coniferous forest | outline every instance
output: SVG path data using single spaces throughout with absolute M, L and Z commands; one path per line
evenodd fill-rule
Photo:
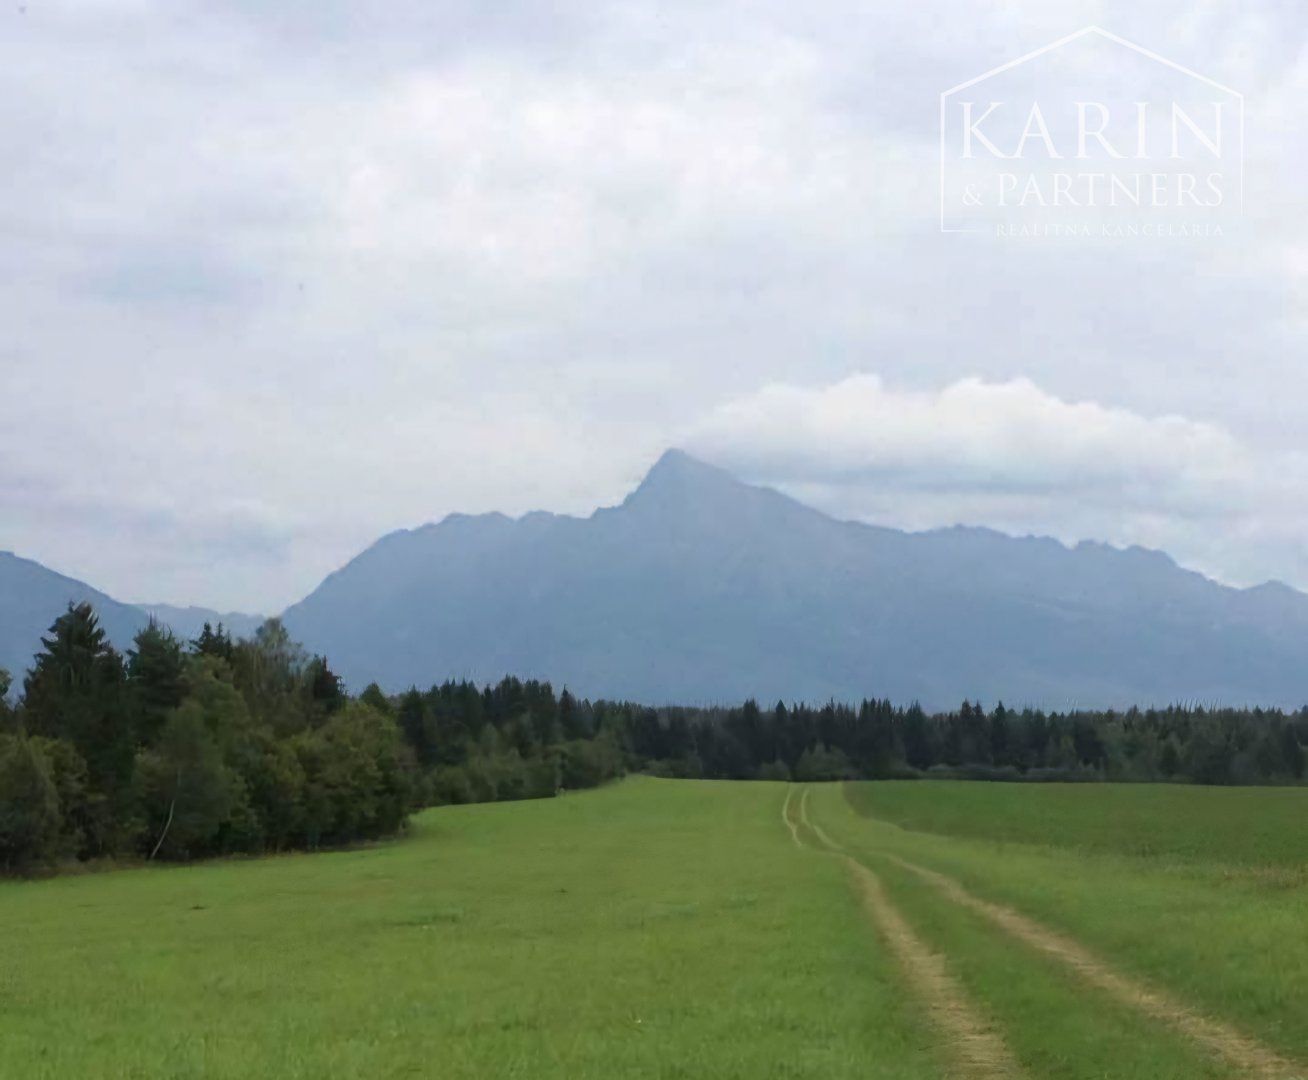
M 91 607 L 81 604 L 55 619 L 19 689 L 0 671 L 0 869 L 12 874 L 80 860 L 171 860 L 337 846 L 396 834 L 412 811 L 425 805 L 546 797 L 603 783 L 630 770 L 689 778 L 829 780 L 863 778 L 951 778 L 1046 781 L 1170 781 L 1215 784 L 1301 783 L 1308 711 L 1190 707 L 1062 713 L 965 702 L 955 711 L 937 714 L 887 701 L 696 708 L 582 700 L 545 682 L 507 677 L 493 687 L 460 680 L 388 696 L 374 684 L 352 697 L 323 657 L 307 655 L 274 619 L 245 640 L 208 625 L 194 641 L 181 641 L 155 623 L 142 630 L 124 656 L 108 642 Z

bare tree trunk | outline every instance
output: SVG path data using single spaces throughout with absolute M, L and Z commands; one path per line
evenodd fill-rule
M 161 834 L 148 857 L 148 861 L 152 861 L 165 840 L 173 819 L 177 797 L 180 787 L 181 771 L 179 767 L 177 774 L 174 793 L 170 806 L 167 818 Z

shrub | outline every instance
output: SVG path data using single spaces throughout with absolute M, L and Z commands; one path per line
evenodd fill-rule
M 8 870 L 25 870 L 50 861 L 57 853 L 62 823 L 58 793 L 52 778 L 50 762 L 37 744 L 23 736 L 0 736 L 0 865 Z

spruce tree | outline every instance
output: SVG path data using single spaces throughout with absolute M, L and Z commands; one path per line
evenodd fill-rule
M 137 740 L 142 743 L 152 742 L 162 729 L 170 712 L 181 704 L 186 694 L 186 661 L 181 645 L 171 632 L 151 620 L 148 626 L 137 634 L 127 660 L 127 675 L 135 710 Z
M 130 780 L 135 743 L 128 707 L 127 685 L 121 656 L 110 645 L 90 604 L 73 605 L 53 623 L 24 685 L 24 712 L 29 733 L 70 740 L 86 761 L 91 788 L 108 796 L 122 793 Z

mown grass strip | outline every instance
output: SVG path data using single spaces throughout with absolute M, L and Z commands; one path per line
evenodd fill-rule
M 843 841 L 863 852 L 885 851 L 945 875 L 977 898 L 1011 910 L 1067 940 L 1132 985 L 1151 993 L 1156 1015 L 1173 1028 L 1195 1016 L 1206 1023 L 1190 1025 L 1191 1037 L 1251 1075 L 1308 1076 L 1308 1027 L 1302 1019 L 1308 995 L 1308 944 L 1299 930 L 1308 916 L 1308 895 L 1274 875 L 1230 872 L 1225 835 L 1214 836 L 1207 861 L 1068 850 L 1053 841 L 1068 834 L 1067 821 L 1056 813 L 1048 823 L 1050 845 L 996 841 L 976 836 L 991 827 L 984 820 L 972 821 L 964 838 L 916 833 L 854 812 L 834 788 L 820 790 L 822 818 Z M 988 799 L 997 803 L 1001 820 L 1011 818 L 1014 793 L 998 785 L 976 784 L 973 791 L 952 800 L 973 817 L 984 818 Z M 1261 792 L 1221 803 L 1254 815 Z M 1175 825 L 1193 851 L 1203 851 L 1190 822 L 1178 820 Z M 1029 808 L 1033 820 L 1022 828 L 1037 829 L 1044 800 L 1037 792 Z M 869 806 L 865 784 L 847 786 L 865 815 Z M 1117 797 L 1115 788 L 1091 786 L 1105 801 Z M 899 798 L 893 791 L 870 801 Z M 1269 792 L 1272 804 L 1280 805 L 1279 793 Z
M 898 959 L 906 979 L 942 1037 L 942 1053 L 952 1064 L 950 1075 L 968 1080 L 1012 1080 L 1024 1074 L 993 1022 L 984 1017 L 952 973 L 944 957 L 930 948 L 919 938 L 887 896 L 876 875 L 856 860 L 846 857 L 845 862 L 871 916 Z
M 953 901 L 905 868 L 863 854 L 874 866 L 893 902 L 910 916 L 915 930 L 934 949 L 944 954 L 968 994 L 1002 1026 L 1010 1048 L 1032 1076 L 1053 1080 L 1227 1080 L 1246 1075 L 1135 1008 L 1085 984 L 1078 974 L 1062 963 L 1019 943 L 983 916 Z
M 1308 1075 L 1308 1068 L 1289 1060 L 1227 1024 L 1205 1016 L 1161 990 L 1124 975 L 1070 937 L 1055 932 L 1011 908 L 975 897 L 951 878 L 888 852 L 880 855 L 922 878 L 953 902 L 976 912 L 1010 935 L 1072 969 L 1088 983 L 1114 998 L 1169 1026 L 1238 1069 L 1241 1075 L 1269 1080 L 1298 1080 Z
M 998 1080 L 1021 1077 L 1022 1071 L 997 1029 L 978 1011 L 951 973 L 945 959 L 925 945 L 886 895 L 876 874 L 834 842 L 808 814 L 809 789 L 804 787 L 798 805 L 799 824 L 812 839 L 810 847 L 817 852 L 839 858 L 848 871 L 870 917 L 897 958 L 904 977 L 940 1037 L 939 1054 L 949 1065 L 949 1075 L 967 1080 Z
M 519 1077 L 529 1080 L 669 1080 L 707 1076 L 755 1080 L 941 1080 L 928 1025 L 904 999 L 895 959 L 876 940 L 839 864 L 798 851 L 776 820 L 786 790 L 780 785 L 637 780 L 544 801 L 444 808 L 421 814 L 406 840 L 361 850 L 104 874 L 0 885 L 0 1076 L 34 1080 L 76 1077 L 240 1078 Z

